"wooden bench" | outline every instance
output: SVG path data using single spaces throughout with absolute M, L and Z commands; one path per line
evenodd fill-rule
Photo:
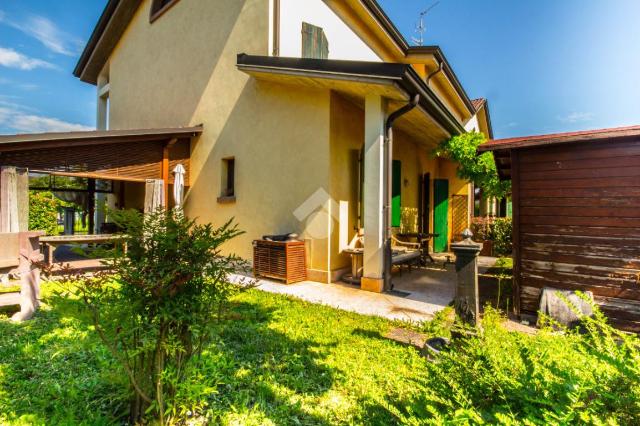
M 19 233 L 0 233 L 0 274 L 8 274 L 19 266 L 19 253 L 20 249 L 19 238 Z
M 62 245 L 85 244 L 95 244 L 118 243 L 126 244 L 124 236 L 119 234 L 99 234 L 95 235 L 71 235 L 51 236 L 41 237 L 40 240 L 45 256 L 45 260 L 50 267 L 54 262 L 54 252 L 57 247 Z
M 411 270 L 412 265 L 420 263 L 421 257 L 421 244 L 403 241 L 394 236 L 391 236 L 392 246 L 392 257 L 391 261 L 392 265 L 401 266 L 408 266 L 409 270 Z
M 19 233 L 0 233 L 0 272 L 17 274 L 20 278 L 20 292 L 0 294 L 0 306 L 9 306 L 20 305 L 20 310 L 12 316 L 12 320 L 19 321 L 30 319 L 35 312 L 39 305 L 40 289 L 40 272 L 36 264 L 42 260 L 39 248 L 39 238 L 42 233 L 38 232 L 21 232 Z

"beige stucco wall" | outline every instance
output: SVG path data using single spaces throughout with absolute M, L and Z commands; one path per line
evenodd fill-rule
M 267 54 L 268 36 L 268 0 L 180 1 L 154 23 L 149 23 L 150 0 L 145 0 L 110 58 L 110 129 L 181 126 L 204 123 L 204 133 L 192 146 L 190 187 L 185 200 L 186 212 L 202 221 L 220 225 L 233 216 L 245 234 L 229 244 L 226 249 L 250 260 L 252 250 L 251 241 L 265 234 L 296 232 L 307 238 L 311 227 L 320 225 L 307 217 L 302 222 L 292 214 L 319 187 L 328 187 L 329 125 L 329 92 L 288 88 L 256 81 L 236 69 L 237 53 Z M 236 157 L 236 203 L 221 204 L 216 201 L 221 192 L 221 162 L 224 157 Z M 309 244 L 311 267 L 325 269 L 328 261 L 327 242 L 317 238 Z
M 268 0 L 181 1 L 153 23 L 149 23 L 150 0 L 145 0 L 109 60 L 110 90 L 110 129 L 204 125 L 204 132 L 192 145 L 190 187 L 186 195 L 185 206 L 187 214 L 201 221 L 220 225 L 233 217 L 245 233 L 227 245 L 226 249 L 250 260 L 252 252 L 251 241 L 265 234 L 296 232 L 307 242 L 309 266 L 313 271 L 336 271 L 349 265 L 349 257 L 340 254 L 338 224 L 331 216 L 332 203 L 315 206 L 304 215 L 293 214 L 319 191 L 325 191 L 333 200 L 349 202 L 347 229 L 352 237 L 357 218 L 357 152 L 364 142 L 364 113 L 363 108 L 327 90 L 287 86 L 255 80 L 236 69 L 236 54 L 243 53 L 268 55 Z M 430 172 L 432 179 L 439 177 L 440 163 L 429 156 L 429 150 L 417 145 L 401 132 L 396 132 L 394 154 L 403 161 L 403 207 L 418 208 L 419 173 Z M 236 164 L 236 202 L 220 204 L 217 199 L 221 194 L 222 158 L 234 157 Z
M 358 221 L 358 209 L 359 205 L 358 194 L 359 175 L 358 168 L 358 158 L 364 143 L 364 110 L 334 92 L 331 97 L 330 170 L 330 193 L 333 200 L 337 203 L 348 203 L 348 222 L 346 227 L 349 241 L 353 238 Z M 340 253 L 339 240 L 339 224 L 334 216 L 334 228 L 330 239 L 331 271 L 350 266 L 349 256 Z

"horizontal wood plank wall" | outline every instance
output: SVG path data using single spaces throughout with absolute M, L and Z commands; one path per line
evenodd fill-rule
M 535 313 L 539 307 L 539 296 L 543 287 L 589 291 L 593 292 L 596 301 L 615 324 L 629 330 L 640 331 L 640 140 L 604 141 L 520 149 L 514 169 L 519 171 L 518 225 L 519 257 L 519 280 L 520 308 L 523 313 Z
M 137 142 L 110 144 L 61 147 L 45 149 L 35 149 L 0 153 L 0 165 L 8 165 L 44 171 L 79 173 L 93 173 L 123 180 L 132 179 L 161 179 L 162 152 L 165 141 L 148 141 L 146 142 Z M 187 172 L 185 178 L 185 185 L 189 186 L 189 140 L 176 143 L 170 150 L 170 171 L 180 162 L 184 166 Z M 170 173 L 170 184 L 174 175 Z

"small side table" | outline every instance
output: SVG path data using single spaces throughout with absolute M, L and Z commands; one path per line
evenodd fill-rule
M 341 279 L 346 282 L 359 285 L 361 281 L 362 276 L 363 260 L 363 248 L 349 248 L 342 251 L 349 254 L 351 258 L 351 272 L 343 275 Z

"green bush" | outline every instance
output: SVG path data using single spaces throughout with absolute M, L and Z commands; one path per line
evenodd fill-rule
M 585 318 L 581 332 L 564 330 L 560 333 L 549 328 L 532 335 L 507 331 L 502 325 L 503 319 L 496 311 L 489 309 L 485 312 L 482 332 L 454 342 L 452 349 L 441 353 L 427 368 L 429 377 L 425 386 L 428 390 L 422 399 L 413 402 L 414 415 L 419 411 L 434 424 L 525 424 L 529 425 L 604 424 L 637 424 L 640 417 L 640 342 L 636 335 L 627 335 L 607 325 L 604 316 L 597 309 L 594 318 Z
M 217 229 L 210 225 L 199 225 L 184 216 L 182 212 L 164 211 L 143 215 L 134 211 L 112 213 L 112 220 L 125 232 L 126 252 L 115 249 L 107 263 L 110 271 L 93 277 L 79 276 L 68 278 L 75 283 L 75 293 L 84 303 L 91 315 L 96 332 L 106 347 L 121 365 L 131 385 L 130 421 L 137 424 L 149 416 L 163 424 L 175 416 L 181 416 L 188 409 L 176 403 L 177 395 L 197 389 L 198 360 L 213 334 L 213 324 L 219 316 L 228 298 L 244 287 L 231 282 L 229 275 L 245 263 L 233 255 L 225 256 L 219 252 L 222 244 L 242 233 L 229 222 Z
M 513 232 L 512 219 L 508 218 L 477 217 L 472 220 L 471 230 L 474 235 L 474 240 L 479 241 L 493 241 L 493 254 L 497 256 L 510 256 L 512 252 L 512 236 Z
M 29 230 L 39 231 L 43 231 L 48 235 L 53 235 L 57 234 L 57 230 L 58 210 L 60 206 L 59 200 L 50 191 L 29 191 Z
M 513 227 L 511 218 L 497 218 L 494 221 L 493 230 L 494 254 L 498 256 L 507 256 L 512 254 L 512 243 Z

